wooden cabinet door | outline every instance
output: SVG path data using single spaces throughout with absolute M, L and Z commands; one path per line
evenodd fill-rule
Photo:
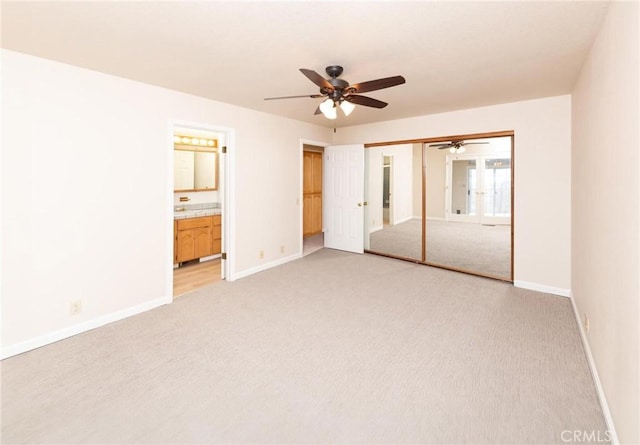
M 303 152 L 303 194 L 312 193 L 313 191 L 313 152 Z
M 322 232 L 322 170 L 323 154 L 318 152 L 309 152 L 307 151 L 303 153 L 303 164 L 304 168 L 303 173 L 303 236 L 316 234 Z
M 213 254 L 221 254 L 221 237 L 222 233 L 221 220 L 221 215 L 214 215 L 213 218 L 213 245 L 212 250 Z
M 313 233 L 313 221 L 312 210 L 313 200 L 311 194 L 307 194 L 303 196 L 303 237 Z
M 175 262 L 180 263 L 212 255 L 219 252 L 215 252 L 214 233 L 214 216 L 201 217 L 179 220 L 173 224 L 176 230 L 175 243 Z
M 312 182 L 311 193 L 322 193 L 322 153 L 312 153 Z
M 207 227 L 202 227 L 193 229 L 195 241 L 194 258 L 199 258 L 209 256 L 213 254 L 213 246 L 212 225 Z
M 312 194 L 311 197 L 311 211 L 310 209 L 311 214 L 310 218 L 311 222 L 311 233 L 320 233 L 322 230 L 322 194 Z
M 176 263 L 188 261 L 195 258 L 194 254 L 195 252 L 195 243 L 194 232 L 191 228 L 190 230 L 178 230 L 176 238 L 177 249 L 176 256 Z

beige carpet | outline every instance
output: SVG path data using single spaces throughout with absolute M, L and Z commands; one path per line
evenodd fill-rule
M 475 272 L 481 274 L 511 279 L 511 227 L 507 225 L 490 226 L 472 223 L 451 222 L 428 220 L 426 227 L 426 262 Z M 422 224 L 421 220 L 410 220 L 403 223 L 391 226 L 385 226 L 383 230 L 377 231 L 370 234 L 370 250 L 420 260 L 422 253 L 421 236 Z
M 568 299 L 514 288 L 506 283 L 371 255 L 357 255 L 324 249 L 296 261 L 234 282 L 220 282 L 178 299 L 172 304 L 2 361 L 2 443 L 413 443 L 563 443 L 561 435 L 564 430 L 604 431 L 605 426 Z

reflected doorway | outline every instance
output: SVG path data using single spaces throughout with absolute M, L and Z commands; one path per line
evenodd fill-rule
M 447 167 L 447 221 L 454 221 L 487 224 L 510 224 L 511 218 L 511 160 L 508 154 L 500 155 L 448 155 L 446 163 Z
M 391 202 L 392 198 L 392 176 L 393 172 L 392 167 L 393 157 L 389 156 L 383 156 L 383 194 L 382 198 L 383 208 L 383 225 L 389 225 L 393 220 L 392 211 L 393 207 Z

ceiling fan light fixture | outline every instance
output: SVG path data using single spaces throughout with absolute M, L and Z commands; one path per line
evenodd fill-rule
M 349 116 L 354 109 L 355 109 L 355 105 L 345 100 L 341 102 L 340 107 L 346 116 Z
M 337 118 L 337 112 L 333 99 L 329 98 L 324 101 L 319 106 L 320 110 L 327 119 L 331 119 L 332 120 Z

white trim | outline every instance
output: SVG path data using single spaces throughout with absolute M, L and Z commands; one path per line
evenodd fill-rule
M 173 173 L 173 134 L 175 126 L 220 133 L 224 133 L 227 150 L 226 154 L 219 153 L 219 184 L 222 184 L 222 193 L 218 190 L 221 202 L 222 214 L 222 252 L 226 252 L 230 260 L 221 260 L 221 279 L 229 279 L 233 276 L 235 269 L 235 257 L 231 254 L 235 245 L 235 228 L 232 224 L 235 219 L 235 187 L 232 179 L 235 175 L 235 129 L 232 128 L 197 122 L 174 119 L 170 119 L 168 123 L 168 157 L 167 182 L 166 186 L 169 203 L 166 211 L 170 213 L 167 218 L 171 225 L 168 229 L 167 237 L 168 241 L 167 247 L 169 253 L 167 262 L 171 264 L 167 269 L 166 280 L 167 284 L 166 291 L 168 295 L 173 295 L 173 210 L 174 206 Z
M 298 206 L 299 204 L 299 220 L 300 234 L 298 251 L 302 257 L 304 248 L 304 236 L 303 232 L 304 224 L 304 208 L 303 210 L 304 201 L 304 144 L 324 148 L 330 145 L 330 143 L 310 140 L 301 138 L 300 140 L 299 161 L 299 170 L 300 172 Z M 324 180 L 322 185 L 323 189 L 323 214 L 324 216 Z M 324 232 L 324 218 L 323 216 L 322 226 L 322 232 Z M 324 152 L 323 157 L 322 165 L 324 170 Z
M 294 260 L 302 258 L 303 255 L 301 253 L 297 253 L 292 255 L 267 263 L 242 271 L 238 273 L 235 273 L 232 279 L 228 279 L 228 281 L 233 281 L 237 279 L 243 278 L 262 271 L 281 265 Z
M 404 218 L 397 221 L 394 221 L 393 225 L 396 225 L 401 224 L 408 221 L 413 220 L 414 218 L 413 216 L 409 216 L 409 217 Z
M 560 288 L 541 284 L 523 281 L 518 280 L 514 280 L 514 286 L 520 288 L 556 295 L 564 297 L 570 297 L 570 289 Z
M 597 394 L 606 423 L 612 445 L 619 445 L 619 441 L 612 416 L 608 406 L 603 388 L 597 370 L 586 334 L 584 330 L 583 323 L 574 298 L 570 292 L 569 297 L 573 311 L 579 330 L 582 343 L 590 370 L 595 384 Z
M 236 154 L 235 129 L 231 128 L 220 128 L 226 133 L 226 153 L 221 155 L 223 160 L 222 179 L 224 183 L 222 205 L 222 252 L 227 253 L 227 260 L 221 260 L 221 275 L 223 279 L 231 279 L 235 273 L 236 259 L 234 254 L 236 245 L 235 236 L 236 192 L 234 179 L 236 171 Z
M 1 359 L 3 359 L 35 349 L 76 335 L 105 325 L 120 320 L 133 316 L 172 302 L 173 299 L 172 294 L 159 298 L 128 308 L 121 310 L 68 327 L 15 344 L 7 346 L 2 348 Z
M 375 226 L 370 228 L 369 233 L 373 233 L 384 229 L 382 228 L 385 226 L 378 225 L 380 226 Z
M 445 221 L 447 220 L 443 217 L 430 217 L 428 216 L 427 215 L 426 220 L 439 221 Z M 421 217 L 413 217 L 416 219 L 421 219 Z

